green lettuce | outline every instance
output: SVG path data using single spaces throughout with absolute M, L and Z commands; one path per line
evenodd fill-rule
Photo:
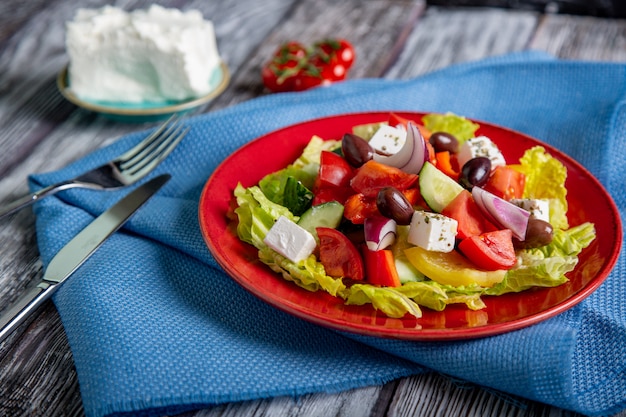
M 286 208 L 269 200 L 263 193 L 258 186 L 245 188 L 239 183 L 234 191 L 238 206 L 235 211 L 238 217 L 237 233 L 239 238 L 243 241 L 252 245 L 259 249 L 266 246 L 263 240 L 273 225 L 280 216 L 284 216 L 293 221 L 297 221 L 297 218 Z
M 283 169 L 269 174 L 262 178 L 258 185 L 265 196 L 272 202 L 295 209 L 297 205 L 290 198 L 285 195 L 289 178 L 294 179 L 307 189 L 312 190 L 319 171 L 321 151 L 331 151 L 340 146 L 340 142 L 335 140 L 324 140 L 317 136 L 313 136 L 301 154 L 294 162 Z M 306 207 L 301 210 L 296 210 L 302 212 Z
M 306 259 L 297 263 L 293 262 L 267 247 L 259 249 L 259 259 L 274 271 L 282 275 L 286 280 L 291 281 L 301 287 L 313 292 L 322 289 L 335 297 L 346 288 L 342 280 L 326 275 L 323 265 L 317 261 L 314 255 L 311 255 Z
M 390 317 L 399 318 L 408 313 L 418 318 L 422 316 L 421 310 L 418 304 L 398 290 L 403 287 L 394 288 L 388 287 L 381 287 L 365 284 L 354 284 L 344 292 L 343 297 L 347 305 L 358 305 L 371 304 L 376 309 L 381 311 Z
M 517 252 L 518 258 L 518 264 L 515 268 L 508 271 L 503 281 L 491 288 L 486 290 L 484 294 L 493 295 L 499 295 L 509 292 L 519 292 L 534 287 L 556 287 L 568 281 L 565 274 L 573 270 L 578 262 L 577 255 L 595 239 L 595 229 L 593 223 L 584 223 L 566 230 L 555 229 L 552 242 L 545 246 L 533 249 L 521 250 Z
M 566 214 L 568 209 L 568 204 L 566 199 L 567 191 L 565 187 L 565 181 L 567 177 L 567 169 L 560 161 L 548 154 L 543 146 L 535 146 L 525 152 L 520 161 L 519 170 L 525 174 L 526 178 L 526 182 L 522 198 L 545 199 L 549 201 L 550 209 L 550 222 L 555 229 L 567 229 L 569 225 Z
M 427 129 L 432 132 L 444 132 L 452 134 L 459 141 L 459 145 L 469 139 L 474 137 L 479 125 L 461 116 L 450 113 L 442 114 L 432 113 L 426 115 L 422 118 L 422 122 Z

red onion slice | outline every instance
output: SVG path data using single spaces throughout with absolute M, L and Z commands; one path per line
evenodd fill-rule
M 394 154 L 390 155 L 374 154 L 373 159 L 378 162 L 398 168 L 408 173 L 415 174 L 419 173 L 423 165 L 429 158 L 429 152 L 425 140 L 413 122 L 408 122 L 407 134 L 405 142 L 401 149 Z
M 387 248 L 395 242 L 397 227 L 396 221 L 382 216 L 376 216 L 374 217 L 366 218 L 364 224 L 364 231 L 366 244 L 369 250 L 375 251 Z
M 510 229 L 515 237 L 521 241 L 525 240 L 527 226 L 530 215 L 528 211 L 497 196 L 479 187 L 472 187 L 472 195 L 477 204 L 481 209 L 491 222 L 502 228 Z

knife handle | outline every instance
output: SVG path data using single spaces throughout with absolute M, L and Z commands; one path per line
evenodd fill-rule
M 43 281 L 36 286 L 31 288 L 21 295 L 19 299 L 0 315 L 0 344 L 32 313 L 48 299 L 56 289 L 57 284 Z

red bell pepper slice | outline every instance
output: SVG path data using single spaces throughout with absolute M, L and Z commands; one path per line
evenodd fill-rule
M 366 279 L 370 284 L 389 287 L 399 287 L 401 284 L 397 271 L 392 251 L 387 249 L 383 250 L 373 251 L 364 246 L 362 250 L 364 259 L 366 275 Z
M 375 197 L 382 188 L 391 186 L 401 191 L 406 190 L 416 183 L 418 176 L 415 174 L 409 174 L 397 168 L 393 167 L 371 160 L 356 170 L 356 173 L 350 183 L 351 187 L 357 192 L 369 197 Z

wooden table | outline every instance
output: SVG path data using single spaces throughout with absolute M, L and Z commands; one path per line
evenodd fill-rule
M 490 8 L 450 8 L 426 5 L 422 0 L 262 0 L 227 0 L 219 1 L 167 0 L 159 3 L 172 7 L 200 9 L 215 25 L 219 48 L 232 73 L 232 83 L 220 97 L 200 111 L 212 111 L 266 94 L 259 76 L 260 67 L 280 42 L 293 39 L 309 42 L 328 36 L 345 37 L 354 43 L 358 57 L 349 78 L 378 77 L 407 79 L 452 64 L 513 51 L 539 49 L 567 59 L 626 61 L 626 21 L 582 16 L 543 14 L 534 11 Z M 0 14 L 0 203 L 5 203 L 27 192 L 27 174 L 57 169 L 128 132 L 144 129 L 149 126 L 116 122 L 72 106 L 56 91 L 55 76 L 67 62 L 64 43 L 64 23 L 72 18 L 78 6 L 99 7 L 105 0 L 2 0 Z M 332 395 L 322 394 L 221 405 L 186 416 L 254 415 L 259 416 L 320 416 L 444 415 L 573 416 L 577 414 L 488 390 L 435 373 L 400 379 L 381 386 L 373 386 Z M 79 416 L 84 414 L 72 357 L 58 314 L 51 302 L 0 346 L 0 416 Z M 1 222 L 0 232 L 0 310 L 17 297 L 29 283 L 43 274 L 36 246 L 33 212 L 29 208 Z M 146 7 L 148 0 L 120 0 L 116 4 L 127 9 Z

